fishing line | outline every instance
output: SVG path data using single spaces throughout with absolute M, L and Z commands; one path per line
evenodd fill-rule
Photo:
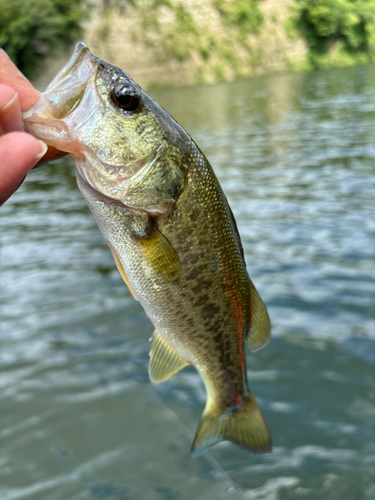
M 228 491 L 230 495 L 235 493 L 243 500 L 248 500 L 239 486 L 238 486 L 228 474 L 220 465 L 208 451 L 207 451 L 202 454 L 202 456 L 207 462 L 216 472 L 228 485 Z M 157 392 L 155 388 L 151 388 L 153 389 L 153 394 L 173 420 L 185 436 L 191 441 L 193 438 L 193 436 L 189 430 L 176 414 Z

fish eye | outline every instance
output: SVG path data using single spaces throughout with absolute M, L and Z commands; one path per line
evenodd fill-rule
M 139 96 L 135 88 L 131 85 L 122 83 L 115 86 L 111 91 L 110 96 L 114 104 L 118 107 L 124 110 L 129 111 L 134 111 L 138 108 L 139 104 Z

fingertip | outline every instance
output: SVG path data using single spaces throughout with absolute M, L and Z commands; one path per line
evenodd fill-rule
M 32 136 L 23 132 L 13 132 L 0 137 L 0 176 L 1 180 L 0 189 L 0 204 L 7 200 L 18 188 L 26 175 L 46 152 L 47 148 L 46 144 L 36 139 Z
M 21 131 L 24 129 L 24 125 L 21 113 L 21 109 L 19 100 L 17 92 L 13 89 L 6 85 L 0 83 L 0 125 L 3 132 L 5 133 L 13 131 Z
M 37 139 L 31 135 L 25 132 L 19 131 L 14 131 L 16 132 L 11 132 L 2 137 L 1 139 L 6 139 L 8 144 L 12 149 L 12 157 L 16 153 L 21 158 L 28 158 L 30 163 L 36 162 L 46 153 L 47 149 L 47 145 L 42 141 Z M 8 153 L 10 154 L 10 149 Z
M 35 160 L 35 164 L 39 162 L 45 155 L 47 152 L 48 148 L 47 144 L 40 140 L 37 140 L 41 148 L 40 152 L 36 155 Z
M 0 83 L 0 112 L 9 105 L 11 101 L 15 98 L 16 94 L 16 92 L 14 89 L 7 85 Z

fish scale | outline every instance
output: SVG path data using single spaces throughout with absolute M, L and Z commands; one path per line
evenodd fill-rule
M 264 345 L 269 338 L 270 326 L 267 311 L 247 273 L 240 238 L 234 218 L 225 196 L 209 162 L 186 132 L 121 70 L 110 65 L 92 55 L 84 44 L 78 44 L 72 58 L 51 83 L 36 105 L 25 116 L 27 130 L 48 143 L 71 154 L 76 165 L 78 185 L 110 247 L 119 271 L 134 297 L 139 300 L 155 327 L 149 367 L 151 379 L 157 382 L 165 380 L 190 363 L 196 367 L 206 387 L 207 401 L 192 447 L 192 455 L 201 453 L 217 442 L 227 439 L 252 452 L 265 452 L 271 449 L 270 435 L 259 408 L 248 388 L 246 368 L 245 342 L 255 349 Z M 73 93 L 75 79 L 77 83 L 76 102 Z

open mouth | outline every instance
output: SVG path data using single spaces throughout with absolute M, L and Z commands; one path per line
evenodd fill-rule
M 81 42 L 76 45 L 74 53 L 66 65 L 60 71 L 41 95 L 39 100 L 33 108 L 23 113 L 23 119 L 32 122 L 35 114 L 35 121 L 52 118 L 60 120 L 72 113 L 77 107 L 85 94 L 85 90 L 91 79 L 95 77 L 98 68 L 99 60 L 89 52 L 89 50 L 85 44 Z

